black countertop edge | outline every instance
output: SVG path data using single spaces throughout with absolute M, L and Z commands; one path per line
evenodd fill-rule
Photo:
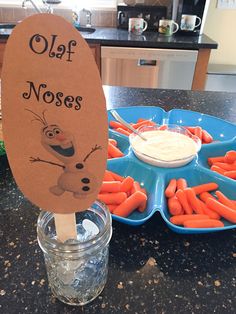
M 196 43 L 185 43 L 184 41 L 180 42 L 168 42 L 170 43 L 162 42 L 157 42 L 159 43 L 145 41 L 141 42 L 144 44 L 141 44 L 140 40 L 139 42 L 135 41 L 127 41 L 123 40 L 118 41 L 114 40 L 109 40 L 103 39 L 105 40 L 91 39 L 89 38 L 85 40 L 90 44 L 99 44 L 102 46 L 126 47 L 147 48 L 158 48 L 179 49 L 197 50 L 202 49 L 217 49 L 217 43 L 216 45 L 208 44 L 203 44 L 200 46 Z
M 130 33 L 126 29 L 108 28 L 96 27 L 96 31 L 91 34 L 84 34 L 83 36 L 87 41 L 89 43 L 94 43 L 103 45 L 120 46 L 144 47 L 157 48 L 168 48 L 175 49 L 173 48 L 181 49 L 198 49 L 202 48 L 215 49 L 218 47 L 218 44 L 206 35 L 204 34 L 197 36 L 191 36 L 187 35 L 177 34 L 170 36 L 166 36 L 162 35 L 157 32 L 145 32 L 141 35 L 137 36 Z

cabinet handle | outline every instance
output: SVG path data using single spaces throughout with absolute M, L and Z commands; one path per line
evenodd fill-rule
M 156 66 L 157 64 L 157 60 L 153 60 L 139 59 L 137 65 L 140 66 Z

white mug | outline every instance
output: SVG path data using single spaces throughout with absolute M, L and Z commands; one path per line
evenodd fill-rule
M 179 27 L 179 25 L 175 22 L 173 20 L 163 19 L 159 21 L 159 27 L 158 29 L 159 33 L 168 36 L 170 36 L 178 31 Z M 175 30 L 174 28 L 175 26 Z
M 201 24 L 201 18 L 195 15 L 182 15 L 181 20 L 181 27 L 180 25 L 181 30 L 188 31 L 192 31 Z M 196 20 L 199 20 L 198 24 L 196 26 Z
M 141 35 L 147 28 L 148 24 L 143 18 L 129 18 L 129 29 L 128 27 L 129 32 L 133 33 L 137 35 Z

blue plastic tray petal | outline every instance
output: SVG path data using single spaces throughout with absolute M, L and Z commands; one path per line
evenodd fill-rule
M 169 228 L 178 233 L 204 233 L 220 231 L 235 228 L 236 225 L 224 220 L 224 227 L 220 228 L 204 228 L 200 229 L 190 228 L 184 228 L 180 226 L 173 225 L 169 220 L 170 216 L 167 207 L 164 191 L 168 183 L 171 178 L 185 178 L 190 186 L 196 185 L 209 182 L 215 182 L 219 185 L 219 189 L 228 197 L 236 200 L 236 181 L 211 171 L 207 163 L 207 158 L 224 154 L 229 150 L 236 150 L 236 125 L 215 117 L 197 112 L 186 110 L 175 109 L 168 112 L 164 111 L 162 108 L 149 106 L 140 106 L 136 107 L 126 107 L 117 109 L 117 111 L 127 122 L 135 122 L 140 118 L 148 119 L 160 124 L 175 124 L 185 126 L 200 126 L 209 132 L 214 137 L 214 142 L 210 144 L 204 144 L 197 157 L 190 163 L 184 167 L 176 168 L 161 168 L 147 164 L 137 159 L 132 150 L 127 136 L 120 134 L 109 128 L 109 137 L 117 140 L 119 147 L 125 155 L 124 157 L 108 160 L 107 164 L 107 168 L 123 176 L 132 176 L 136 180 L 147 190 L 148 196 L 148 201 L 146 210 L 142 213 L 136 211 L 126 218 L 113 215 L 113 219 L 129 225 L 141 225 L 151 218 L 155 212 L 159 212 Z M 108 120 L 115 120 L 108 110 Z

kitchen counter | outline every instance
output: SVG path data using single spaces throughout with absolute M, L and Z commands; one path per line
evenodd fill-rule
M 178 49 L 217 49 L 217 43 L 204 34 L 200 36 L 192 36 L 186 35 L 176 34 L 172 36 L 166 36 L 162 35 L 157 32 L 145 32 L 139 36 L 131 34 L 126 30 L 123 29 L 111 28 L 96 27 L 96 31 L 90 34 L 85 32 L 81 33 L 88 43 L 97 44 L 104 46 L 117 46 L 140 47 L 155 48 Z M 5 34 L 0 34 L 0 41 L 5 42 L 10 35 Z
M 204 34 L 200 36 L 191 36 L 187 35 L 175 34 L 171 36 L 166 36 L 162 35 L 157 32 L 144 32 L 141 36 L 134 35 L 123 29 L 111 28 L 100 28 L 98 27 L 94 33 L 90 34 L 84 34 L 83 36 L 87 41 L 89 43 L 98 43 L 103 46 L 121 46 L 138 47 L 155 48 L 178 49 L 200 49 L 204 48 L 211 49 L 217 49 L 217 43 Z
M 50 313 L 133 313 L 165 314 L 180 313 L 215 313 L 224 314 L 235 313 L 236 305 L 236 229 L 217 233 L 192 235 L 177 234 L 170 231 L 158 213 L 142 226 L 133 227 L 113 221 L 113 234 L 110 245 L 109 273 L 107 285 L 101 295 L 91 303 L 82 308 L 72 307 L 62 304 L 52 296 L 48 286 L 43 256 L 36 239 L 36 222 L 39 210 L 28 201 L 21 193 L 16 186 L 9 169 L 5 168 L 0 170 L 0 220 L 1 244 L 0 261 L 1 265 L 0 282 L 0 313 Z M 179 91 L 175 90 L 130 89 L 104 86 L 108 109 L 126 106 L 150 105 L 159 106 L 166 110 L 177 108 L 193 110 L 213 115 L 231 122 L 236 123 L 236 93 Z

